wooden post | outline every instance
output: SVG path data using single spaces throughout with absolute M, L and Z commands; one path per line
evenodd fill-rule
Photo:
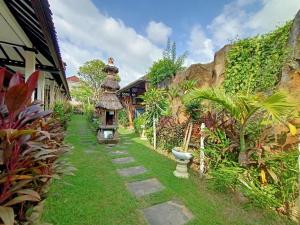
M 156 119 L 157 118 L 153 117 L 153 144 L 155 151 L 157 147 L 156 144 L 157 144 L 156 141 Z
M 204 150 L 204 137 L 203 133 L 204 135 L 205 124 L 203 123 L 201 123 L 201 130 L 200 134 L 201 132 L 200 145 L 200 172 L 199 170 L 201 178 L 204 174 L 204 166 L 205 168 L 204 161 L 205 157 Z
M 300 190 L 300 142 L 298 145 L 299 156 L 298 157 L 298 167 L 299 171 L 298 176 L 298 190 Z M 298 202 L 297 200 L 298 204 L 298 209 L 300 212 L 300 193 L 298 196 Z M 298 214 L 298 222 L 300 225 L 300 217 Z M 300 141 L 300 136 L 299 139 Z

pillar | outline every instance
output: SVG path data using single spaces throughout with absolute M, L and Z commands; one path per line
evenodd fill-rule
M 45 88 L 45 72 L 41 72 L 39 76 L 38 82 L 38 86 L 37 90 L 38 94 L 37 95 L 37 99 L 43 102 L 44 102 Z
M 49 82 L 50 88 L 50 105 L 49 103 L 50 107 L 50 109 L 53 105 L 55 100 L 55 81 L 51 81 Z
M 25 81 L 27 81 L 27 80 L 31 74 L 35 71 L 36 59 L 35 52 L 33 51 L 25 51 Z

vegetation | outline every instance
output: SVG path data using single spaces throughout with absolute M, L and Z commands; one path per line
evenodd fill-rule
M 229 93 L 235 93 L 240 91 L 250 93 L 272 90 L 275 88 L 281 77 L 280 76 L 283 65 L 287 60 L 289 55 L 289 51 L 286 47 L 292 22 L 288 22 L 283 26 L 278 28 L 274 31 L 264 35 L 261 35 L 251 38 L 240 40 L 234 43 L 228 55 L 228 60 L 225 73 L 226 73 L 224 84 L 224 89 Z
M 168 78 L 175 76 L 177 72 L 181 71 L 184 69 L 183 65 L 186 57 L 186 53 L 178 57 L 177 58 L 176 49 L 176 43 L 171 44 L 170 40 L 168 40 L 167 46 L 163 53 L 163 58 L 153 63 L 153 64 L 150 68 L 148 73 L 147 76 L 151 85 L 155 87 L 160 83 L 164 81 Z
M 105 63 L 100 60 L 96 59 L 95 60 L 91 60 L 86 62 L 80 68 L 79 66 L 79 71 L 78 75 L 79 75 L 83 82 L 79 88 L 75 89 L 75 95 L 80 99 L 85 95 L 88 97 L 92 94 L 92 98 L 90 100 L 91 102 L 95 102 L 99 97 L 100 95 L 101 85 L 106 76 L 106 73 L 102 71 L 105 66 Z M 89 101 L 89 99 L 90 98 L 85 98 L 84 102 Z M 82 93 L 82 97 L 80 96 Z M 77 92 L 79 91 L 80 93 Z
M 80 102 L 84 104 L 89 104 L 92 100 L 93 102 L 93 89 L 85 82 L 81 81 L 79 85 L 74 87 L 70 90 L 72 98 L 76 99 L 75 100 Z
M 77 167 L 76 176 L 64 177 L 63 179 L 68 185 L 56 182 L 51 186 L 50 195 L 45 204 L 45 213 L 43 219 L 46 222 L 62 225 L 102 224 L 109 225 L 121 224 L 126 225 L 141 225 L 145 223 L 138 210 L 146 207 L 173 199 L 179 199 L 191 210 L 196 218 L 188 224 L 194 225 L 205 224 L 210 225 L 221 224 L 225 225 L 240 224 L 268 224 L 279 225 L 292 223 L 283 218 L 279 217 L 274 213 L 267 210 L 255 209 L 245 209 L 230 195 L 217 194 L 206 189 L 204 183 L 199 181 L 197 176 L 192 175 L 190 179 L 186 180 L 179 179 L 173 176 L 173 171 L 175 167 L 175 162 L 151 150 L 145 141 L 140 140 L 136 135 L 122 129 L 120 130 L 121 136 L 121 140 L 131 140 L 131 144 L 126 145 L 126 149 L 133 158 L 137 161 L 124 167 L 143 165 L 148 171 L 147 173 L 133 177 L 122 178 L 116 172 L 116 168 L 122 168 L 125 166 L 116 166 L 111 161 L 111 157 L 103 145 L 96 145 L 96 138 L 88 129 L 87 123 L 83 116 L 75 115 L 70 124 L 68 131 L 67 141 L 75 147 L 72 155 L 68 156 L 69 160 Z M 142 180 L 155 177 L 166 187 L 163 191 L 152 194 L 144 198 L 136 198 L 130 194 L 126 188 L 126 182 Z M 79 140 L 77 136 L 80 131 L 86 135 Z M 120 145 L 111 148 L 114 150 L 120 150 Z M 83 142 L 83 140 L 90 140 L 90 143 Z
M 56 101 L 54 104 L 53 109 L 53 114 L 52 116 L 60 121 L 61 124 L 64 128 L 65 130 L 67 127 L 67 123 L 69 122 L 73 109 L 72 111 L 72 107 L 68 101 L 63 101 L 64 100 L 60 101 Z
M 289 103 L 285 94 L 281 92 L 277 92 L 269 96 L 263 94 L 249 95 L 238 94 L 232 95 L 226 94 L 222 90 L 206 89 L 197 89 L 189 93 L 187 97 L 187 101 L 199 100 L 201 99 L 205 100 L 209 100 L 220 105 L 232 118 L 234 118 L 237 123 L 237 127 L 239 135 L 239 164 L 243 166 L 247 165 L 249 160 L 247 152 L 250 146 L 246 143 L 245 139 L 246 133 L 250 123 L 256 120 L 260 121 L 264 119 L 268 122 L 275 121 L 282 123 L 288 124 L 294 136 L 296 127 L 286 121 L 295 113 L 295 108 L 293 104 Z
M 62 143 L 63 139 L 63 131 L 60 123 L 56 120 L 49 117 L 52 111 L 43 111 L 41 104 L 38 102 L 31 102 L 31 96 L 36 87 L 38 79 L 39 72 L 34 72 L 28 79 L 26 84 L 19 73 L 14 74 L 9 82 L 8 88 L 4 87 L 6 70 L 1 68 L 0 73 L 1 104 L 0 117 L 1 122 L 0 129 L 0 188 L 0 223 L 6 225 L 21 224 L 40 224 L 38 220 L 41 214 L 42 202 L 45 199 L 48 186 L 52 178 L 59 178 L 61 174 L 66 173 L 66 169 L 67 163 L 58 159 L 70 149 Z M 69 172 L 73 168 L 69 167 Z

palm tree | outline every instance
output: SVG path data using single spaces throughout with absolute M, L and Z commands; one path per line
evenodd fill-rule
M 282 123 L 287 124 L 290 129 L 292 134 L 294 134 L 295 128 L 292 124 L 286 122 L 288 118 L 292 115 L 295 109 L 295 105 L 289 102 L 286 95 L 282 92 L 276 92 L 268 96 L 264 94 L 259 93 L 254 95 L 245 95 L 238 93 L 234 95 L 226 94 L 223 90 L 219 89 L 196 89 L 190 92 L 185 99 L 185 101 L 202 100 L 208 100 L 217 104 L 221 106 L 232 117 L 237 121 L 239 129 L 240 152 L 239 155 L 239 164 L 243 166 L 247 164 L 248 157 L 247 156 L 247 147 L 245 141 L 245 136 L 246 130 L 251 120 L 257 117 Z

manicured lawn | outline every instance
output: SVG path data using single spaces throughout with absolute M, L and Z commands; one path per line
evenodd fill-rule
M 89 129 L 84 116 L 73 116 L 68 131 L 66 141 L 75 147 L 69 159 L 78 170 L 75 176 L 67 176 L 62 180 L 54 182 L 46 202 L 43 220 L 56 225 L 141 225 L 145 224 L 140 209 L 173 199 L 179 200 L 194 213 L 195 219 L 187 224 L 202 225 L 216 225 L 220 224 L 229 225 L 264 224 L 268 225 L 275 224 L 293 224 L 283 218 L 276 216 L 273 212 L 269 212 L 258 209 L 245 209 L 230 195 L 220 194 L 207 190 L 204 183 L 194 174 L 189 180 L 184 180 L 174 177 L 172 173 L 175 167 L 175 162 L 151 150 L 146 142 L 139 139 L 136 135 L 125 130 L 121 130 L 122 142 L 114 149 L 128 150 L 129 154 L 135 158 L 136 162 L 120 166 L 112 163 L 106 147 L 97 144 L 95 134 Z M 126 190 L 126 182 L 148 178 L 156 177 L 166 188 L 162 191 L 141 199 L 137 199 Z M 117 168 L 128 167 L 133 165 L 142 165 L 148 169 L 147 173 L 130 178 L 124 178 L 119 176 L 116 171 Z

